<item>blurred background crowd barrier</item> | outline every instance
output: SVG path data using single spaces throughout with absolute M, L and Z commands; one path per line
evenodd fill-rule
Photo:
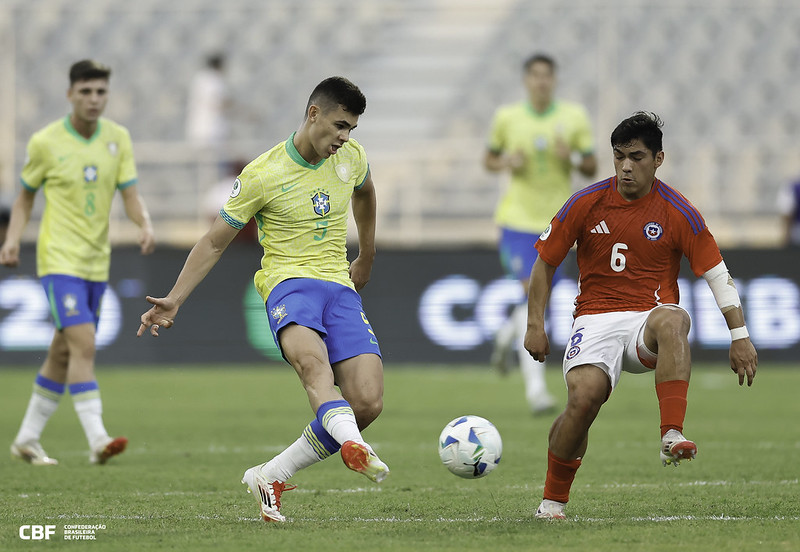
M 550 53 L 560 62 L 558 96 L 586 105 L 596 132 L 601 179 L 614 171 L 608 137 L 616 123 L 638 109 L 653 110 L 664 118 L 666 160 L 658 175 L 695 202 L 723 247 L 777 247 L 781 233 L 776 208 L 777 191 L 800 172 L 800 105 L 794 96 L 800 87 L 800 4 L 792 0 L 677 0 L 661 4 L 642 0 L 355 0 L 343 3 L 318 0 L 136 0 L 3 0 L 0 4 L 0 202 L 10 203 L 16 193 L 25 145 L 32 132 L 67 113 L 67 68 L 76 60 L 90 56 L 112 66 L 111 97 L 106 115 L 130 128 L 138 163 L 141 189 L 154 218 L 159 243 L 186 247 L 204 231 L 232 178 L 222 167 L 232 160 L 251 159 L 288 136 L 300 123 L 309 92 L 322 78 L 339 73 L 359 84 L 369 103 L 354 135 L 367 149 L 379 195 L 378 243 L 401 248 L 494 245 L 497 233 L 491 218 L 502 181 L 484 171 L 481 164 L 491 117 L 498 104 L 523 98 L 520 63 L 535 50 Z M 221 145 L 197 145 L 185 137 L 188 89 L 207 56 L 219 52 L 226 60 L 224 76 L 231 102 L 229 135 Z M 114 211 L 111 233 L 115 244 L 136 239 L 118 203 Z M 33 240 L 38 224 L 29 224 L 26 238 Z
M 234 243 L 180 312 L 176 325 L 156 339 L 147 335 L 136 339 L 139 317 L 149 306 L 143 296 L 168 292 L 185 259 L 186 249 L 162 247 L 152 256 L 142 257 L 134 246 L 121 246 L 113 255 L 112 269 L 97 333 L 98 361 L 101 365 L 158 363 L 227 365 L 240 362 L 282 362 L 269 331 L 264 305 L 253 287 L 252 276 L 259 265 L 260 247 L 256 244 Z M 367 316 L 379 339 L 387 367 L 405 363 L 488 364 L 494 333 L 520 299 L 521 289 L 517 281 L 500 277 L 496 253 L 488 248 L 446 249 L 381 249 L 370 282 L 361 292 Z M 734 275 L 747 315 L 748 327 L 761 361 L 794 362 L 800 357 L 800 258 L 788 259 L 777 250 L 723 250 L 723 254 Z M 45 295 L 34 275 L 34 251 L 31 245 L 23 253 L 24 264 L 17 274 L 0 273 L 0 358 L 3 365 L 38 365 L 44 358 L 54 332 Z M 680 279 L 681 303 L 693 317 L 690 339 L 693 361 L 726 362 L 731 335 L 705 281 L 685 272 Z M 558 366 L 569 336 L 575 295 L 574 263 L 569 257 L 560 281 L 553 288 L 547 319 L 552 349 L 551 366 Z

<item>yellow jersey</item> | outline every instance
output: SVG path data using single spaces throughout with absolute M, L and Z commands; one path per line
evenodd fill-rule
M 255 274 L 254 281 L 258 292 L 265 301 L 276 284 L 290 278 L 309 278 L 338 283 L 354 288 L 349 276 L 349 265 L 346 254 L 346 242 L 348 210 L 353 191 L 364 185 L 369 169 L 363 147 L 351 138 L 332 156 L 313 165 L 304 160 L 293 144 L 294 132 L 285 142 L 277 145 L 248 164 L 233 184 L 231 195 L 220 211 L 220 216 L 232 227 L 240 229 L 254 216 L 259 230 L 259 240 L 264 250 L 260 270 Z
M 500 107 L 495 114 L 491 128 L 488 147 L 491 152 L 512 154 L 520 150 L 525 157 L 525 164 L 520 172 L 512 174 L 508 188 L 501 198 L 495 213 L 495 221 L 499 226 L 522 232 L 539 233 L 545 230 L 554 215 L 571 195 L 571 165 L 557 156 L 555 144 L 559 138 L 565 142 L 571 150 L 586 155 L 593 153 L 594 141 L 588 116 L 582 105 L 561 101 L 555 102 L 543 113 L 536 112 L 528 101 L 524 101 Z
M 126 128 L 102 117 L 92 138 L 86 139 L 76 131 L 67 116 L 33 134 L 27 146 L 26 160 L 21 175 L 21 184 L 33 192 L 43 187 L 46 201 L 40 227 L 37 245 L 37 274 L 41 276 L 51 274 L 64 274 L 92 281 L 107 281 L 110 263 L 109 216 L 114 193 L 136 183 L 137 175 L 130 136 Z

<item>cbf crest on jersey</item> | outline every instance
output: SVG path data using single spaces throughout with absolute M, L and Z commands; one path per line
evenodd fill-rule
M 646 238 L 651 241 L 657 241 L 662 237 L 663 233 L 663 229 L 661 225 L 657 222 L 649 222 L 644 226 L 643 231 Z
M 330 210 L 330 196 L 323 191 L 319 190 L 311 197 L 314 212 L 320 216 L 324 216 L 328 214 Z
M 83 174 L 85 182 L 96 182 L 98 175 L 98 171 L 96 166 L 90 165 L 92 166 L 86 166 L 83 170 Z

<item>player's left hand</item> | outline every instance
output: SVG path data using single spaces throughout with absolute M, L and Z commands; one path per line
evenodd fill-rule
M 139 240 L 140 249 L 142 255 L 149 255 L 154 251 L 155 247 L 155 238 L 154 233 L 152 228 L 148 226 L 144 228 L 140 231 Z
M 151 309 L 143 314 L 140 319 L 141 324 L 137 332 L 137 337 L 140 337 L 149 326 L 151 335 L 155 337 L 159 337 L 158 330 L 161 328 L 170 328 L 174 323 L 174 319 L 178 311 L 179 307 L 176 301 L 168 297 L 164 298 L 155 298 L 147 295 L 146 300 L 154 305 Z
M 372 265 L 372 261 L 360 256 L 359 256 L 350 264 L 349 271 L 349 275 L 351 280 L 354 284 L 356 291 L 360 291 L 368 282 L 370 280 Z
M 758 360 L 756 350 L 748 337 L 744 339 L 738 339 L 731 342 L 730 351 L 730 363 L 732 371 L 738 374 L 739 381 L 739 385 L 742 386 L 746 375 L 747 379 L 747 385 L 751 386 L 756 374 Z

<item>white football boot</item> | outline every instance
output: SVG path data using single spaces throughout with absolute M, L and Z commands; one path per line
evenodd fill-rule
M 18 443 L 12 443 L 10 450 L 12 456 L 36 466 L 57 465 L 59 461 L 48 456 L 38 441 L 20 444 Z
M 248 493 L 252 493 L 259 502 L 261 517 L 266 522 L 285 522 L 286 518 L 280 512 L 282 492 L 295 489 L 296 485 L 288 485 L 284 482 L 270 479 L 263 473 L 263 467 L 267 464 L 262 464 L 250 468 L 246 470 L 241 481 L 248 486 Z
M 682 459 L 691 460 L 695 458 L 697 453 L 697 447 L 695 443 L 686 439 L 680 432 L 674 429 L 670 429 L 662 438 L 660 456 L 663 466 L 670 464 L 676 467 Z
M 564 511 L 565 503 L 560 502 L 547 499 L 543 499 L 535 514 L 535 519 L 558 520 L 565 520 L 566 518 Z

